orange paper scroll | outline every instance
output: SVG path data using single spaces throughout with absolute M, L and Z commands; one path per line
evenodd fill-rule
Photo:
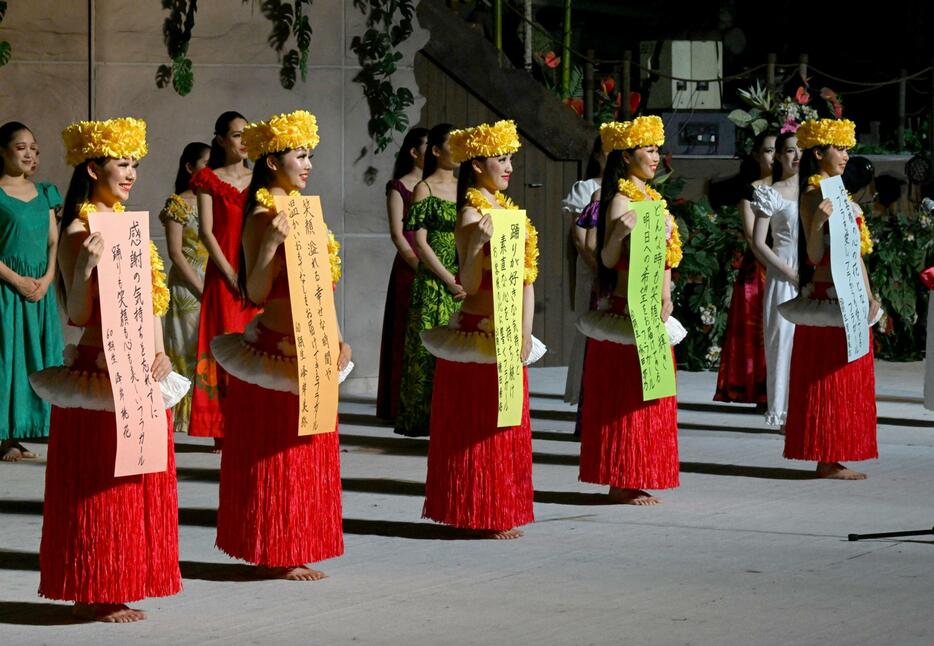
M 338 330 L 327 244 L 327 232 L 319 196 L 297 197 L 275 196 L 277 211 L 287 214 L 289 225 L 288 239 L 284 242 L 297 357 L 300 408 L 298 435 L 309 435 L 335 431 L 337 418 L 339 374 L 337 363 L 340 350 Z
M 166 471 L 167 465 L 167 422 L 164 402 L 158 382 L 152 379 L 151 372 L 155 354 L 150 257 L 149 214 L 144 212 L 104 213 L 98 212 L 89 215 L 89 231 L 100 233 L 106 248 L 97 266 L 103 343 L 113 394 L 117 437 L 117 448 L 114 475 L 118 477 Z

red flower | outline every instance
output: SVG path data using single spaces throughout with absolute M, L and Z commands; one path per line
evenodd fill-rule
M 821 98 L 830 101 L 834 103 L 839 102 L 836 93 L 830 88 L 825 87 L 821 89 L 820 94 Z
M 614 92 L 616 86 L 616 80 L 611 76 L 606 76 L 601 80 L 601 84 L 603 92 L 608 96 Z
M 843 107 L 841 103 L 837 102 L 833 102 L 833 111 L 836 118 L 839 119 L 842 117 L 843 111 Z
M 553 69 L 559 66 L 561 62 L 561 58 L 556 55 L 552 50 L 542 55 L 542 61 L 544 65 L 548 67 Z
M 685 204 L 686 202 L 685 198 L 681 197 L 679 197 L 674 200 L 674 205 L 680 206 Z
M 739 269 L 742 265 L 743 256 L 742 252 L 738 250 L 734 250 L 731 265 L 734 269 Z
M 572 108 L 579 116 L 583 116 L 584 110 L 584 104 L 582 98 L 567 98 L 563 100 L 564 104 Z
M 810 96 L 804 86 L 799 86 L 795 96 L 797 103 L 801 105 L 807 105 L 810 100 Z
M 636 113 L 641 102 L 641 94 L 638 92 L 631 92 L 629 97 L 630 103 L 631 114 L 636 114 Z

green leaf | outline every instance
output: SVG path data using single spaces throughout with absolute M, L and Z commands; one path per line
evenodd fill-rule
M 11 60 L 12 52 L 12 47 L 8 41 L 0 41 L 0 66 L 4 66 Z
M 749 113 L 741 109 L 736 109 L 729 113 L 727 118 L 738 127 L 743 128 L 748 127 L 753 118 Z
M 190 93 L 193 87 L 193 80 L 192 63 L 190 59 L 182 57 L 173 61 L 173 87 L 180 96 L 185 96 Z
M 767 120 L 762 118 L 758 118 L 751 123 L 751 127 L 753 131 L 756 136 L 767 130 L 769 125 Z
M 0 1 L 0 23 L 5 17 L 8 3 L 5 1 Z

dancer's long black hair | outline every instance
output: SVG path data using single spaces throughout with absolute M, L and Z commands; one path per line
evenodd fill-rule
M 751 184 L 755 181 L 761 179 L 761 168 L 755 156 L 762 148 L 765 141 L 768 137 L 777 137 L 777 133 L 772 130 L 766 130 L 755 137 L 750 152 L 742 157 L 738 172 L 734 175 L 721 180 L 709 181 L 707 188 L 707 196 L 711 206 L 716 211 L 727 206 L 734 206 L 742 199 L 749 199 L 752 191 Z M 778 147 L 776 142 L 776 153 Z
M 291 150 L 287 149 L 279 152 L 266 154 L 255 161 L 251 181 L 247 190 L 247 195 L 244 207 L 240 238 L 237 279 L 241 300 L 248 303 L 252 303 L 247 292 L 247 270 L 244 251 L 242 242 L 243 234 L 248 219 L 252 214 L 257 205 L 256 193 L 260 188 L 270 189 L 274 178 L 274 173 L 267 163 L 268 156 L 272 156 L 280 160 Z
M 450 133 L 453 129 L 453 125 L 449 123 L 442 123 L 436 125 L 429 130 L 427 137 L 425 158 L 423 168 L 422 178 L 426 179 L 432 175 L 437 170 L 438 164 L 438 157 L 432 152 L 435 147 L 441 150 L 446 142 Z
M 415 166 L 415 161 L 412 156 L 411 152 L 419 147 L 423 139 L 428 136 L 429 130 L 421 127 L 417 127 L 409 130 L 405 136 L 395 159 L 392 177 L 397 180 L 411 172 Z
M 618 191 L 619 180 L 628 177 L 626 164 L 623 158 L 624 151 L 614 150 L 607 155 L 601 187 L 601 193 L 597 226 L 596 256 L 598 269 L 597 276 L 600 293 L 610 293 L 616 288 L 617 278 L 617 273 L 614 267 L 605 267 L 602 260 L 602 251 L 605 243 L 606 233 L 606 219 L 610 203 Z M 625 151 L 631 155 L 635 152 L 635 148 Z
M 175 193 L 179 195 L 189 189 L 189 185 L 192 175 L 188 169 L 188 165 L 194 166 L 205 152 L 205 150 L 210 150 L 211 146 L 202 142 L 190 142 L 184 148 L 179 160 L 174 187 Z
M 807 242 L 802 214 L 802 205 L 808 186 L 809 178 L 820 171 L 815 151 L 820 150 L 825 155 L 830 146 L 817 146 L 803 151 L 799 169 L 798 227 L 798 264 L 799 288 L 812 282 L 815 268 L 809 260 L 807 252 Z

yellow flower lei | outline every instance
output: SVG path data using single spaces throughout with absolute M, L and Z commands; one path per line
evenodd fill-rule
M 860 233 L 860 247 L 862 256 L 871 254 L 873 250 L 873 244 L 870 231 L 867 224 L 865 216 L 859 216 L 857 222 Z M 808 179 L 808 185 L 820 189 L 820 182 L 824 177 L 819 174 L 813 174 Z M 854 202 L 852 195 L 847 193 L 848 198 L 850 202 Z
M 675 268 L 679 266 L 683 256 L 682 242 L 677 222 L 668 210 L 667 202 L 658 191 L 646 184 L 644 191 L 639 189 L 637 185 L 630 180 L 624 178 L 619 180 L 618 187 L 618 192 L 634 202 L 649 200 L 661 202 L 666 214 L 666 219 L 671 228 L 666 241 L 666 268 Z
M 341 246 L 332 232 L 328 227 L 327 232 L 327 248 L 329 259 L 329 263 L 333 286 L 337 284 L 342 276 L 342 261 L 339 254 Z M 270 192 L 265 188 L 261 188 L 256 191 L 255 197 L 256 203 L 270 210 L 275 210 L 276 207 L 274 198 Z M 298 191 L 294 190 L 289 192 L 289 196 L 294 197 L 300 197 L 301 195 Z
M 155 316 L 162 317 L 167 313 L 170 302 L 170 294 L 167 286 L 164 263 L 154 242 L 150 241 L 150 254 L 153 312 Z M 84 202 L 79 208 L 78 218 L 88 227 L 88 219 L 90 214 L 98 210 L 92 202 Z M 113 205 L 114 212 L 125 212 L 125 207 L 118 202 Z
M 536 281 L 538 274 L 538 262 L 539 254 L 537 230 L 527 215 L 526 220 L 526 237 L 524 259 L 524 284 L 531 285 Z M 465 198 L 467 204 L 478 210 L 485 209 L 494 209 L 492 205 L 477 188 L 468 188 Z M 508 197 L 498 191 L 493 194 L 499 208 L 506 210 L 518 209 L 517 205 Z

